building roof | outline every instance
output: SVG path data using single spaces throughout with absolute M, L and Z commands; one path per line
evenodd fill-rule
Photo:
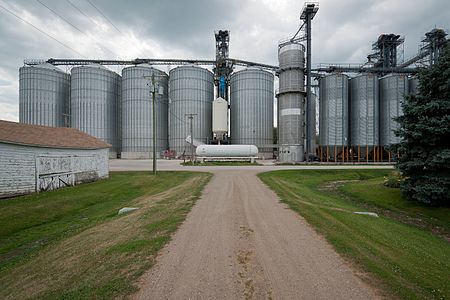
M 77 129 L 61 127 L 54 127 L 33 125 L 8 121 L 0 120 L 0 143 L 5 143 L 52 148 L 85 149 L 95 149 L 110 148 L 111 145 L 103 141 L 85 133 Z

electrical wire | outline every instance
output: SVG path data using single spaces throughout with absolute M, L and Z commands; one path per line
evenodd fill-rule
M 188 124 L 189 123 L 185 120 L 183 120 L 178 116 L 173 113 L 169 110 L 168 109 L 169 114 L 170 114 L 180 121 L 182 123 Z
M 51 35 L 47 33 L 31 23 L 27 21 L 13 12 L 9 9 L 0 4 L 0 8 L 1 8 L 7 12 L 20 20 L 25 23 L 31 26 L 38 31 L 43 34 L 52 39 L 61 45 L 69 49 L 75 53 L 83 57 L 84 58 L 88 58 L 76 50 L 62 42 L 57 39 Z
M 36 0 L 37 2 L 46 8 L 58 17 L 71 26 L 81 33 L 84 34 L 86 34 L 83 31 L 76 26 L 70 22 L 65 18 L 52 9 L 48 6 L 39 0 Z
M 87 18 L 91 20 L 91 22 L 95 25 L 97 25 L 95 21 L 88 15 L 73 3 L 69 0 L 66 0 L 70 5 L 80 13 Z M 97 41 L 96 40 L 97 45 L 104 49 L 111 54 L 112 54 L 113 57 L 117 55 L 107 47 Z M 35 1 L 39 1 L 39 2 L 41 1 L 37 0 Z M 85 32 L 84 34 L 86 35 Z
M 115 30 L 121 34 L 123 38 L 125 38 L 128 42 L 126 43 L 133 43 L 122 31 L 103 13 L 100 8 L 95 5 L 91 0 L 86 0 L 101 16 L 115 28 Z
M 123 34 L 113 23 L 106 15 L 102 13 L 103 12 L 89 0 L 86 0 L 89 4 L 101 14 L 120 34 Z
M 69 0 L 66 0 L 69 4 L 82 14 L 86 17 L 89 18 L 95 25 L 95 23 L 92 18 L 85 13 L 78 7 Z

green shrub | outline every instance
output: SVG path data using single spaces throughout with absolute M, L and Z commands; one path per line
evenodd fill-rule
M 404 179 L 401 173 L 399 172 L 393 172 L 393 173 L 387 176 L 384 176 L 384 185 L 391 188 L 400 188 L 400 186 L 402 182 Z

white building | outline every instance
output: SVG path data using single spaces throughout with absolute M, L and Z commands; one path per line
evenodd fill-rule
M 108 177 L 109 173 L 108 157 L 110 145 L 102 141 L 76 129 L 32 125 L 0 120 L 0 198 L 8 197 L 35 192 L 51 190 L 62 187 L 74 185 L 85 182 L 89 182 Z

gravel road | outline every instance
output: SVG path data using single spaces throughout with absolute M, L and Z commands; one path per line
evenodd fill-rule
M 140 279 L 140 291 L 133 298 L 140 299 L 369 299 L 376 298 L 374 291 L 363 283 L 351 268 L 332 248 L 323 237 L 319 236 L 305 220 L 281 203 L 276 195 L 259 180 L 256 175 L 261 170 L 256 167 L 252 169 L 224 169 L 213 171 L 215 175 L 205 189 L 203 194 L 169 244 L 162 250 L 155 266 Z

